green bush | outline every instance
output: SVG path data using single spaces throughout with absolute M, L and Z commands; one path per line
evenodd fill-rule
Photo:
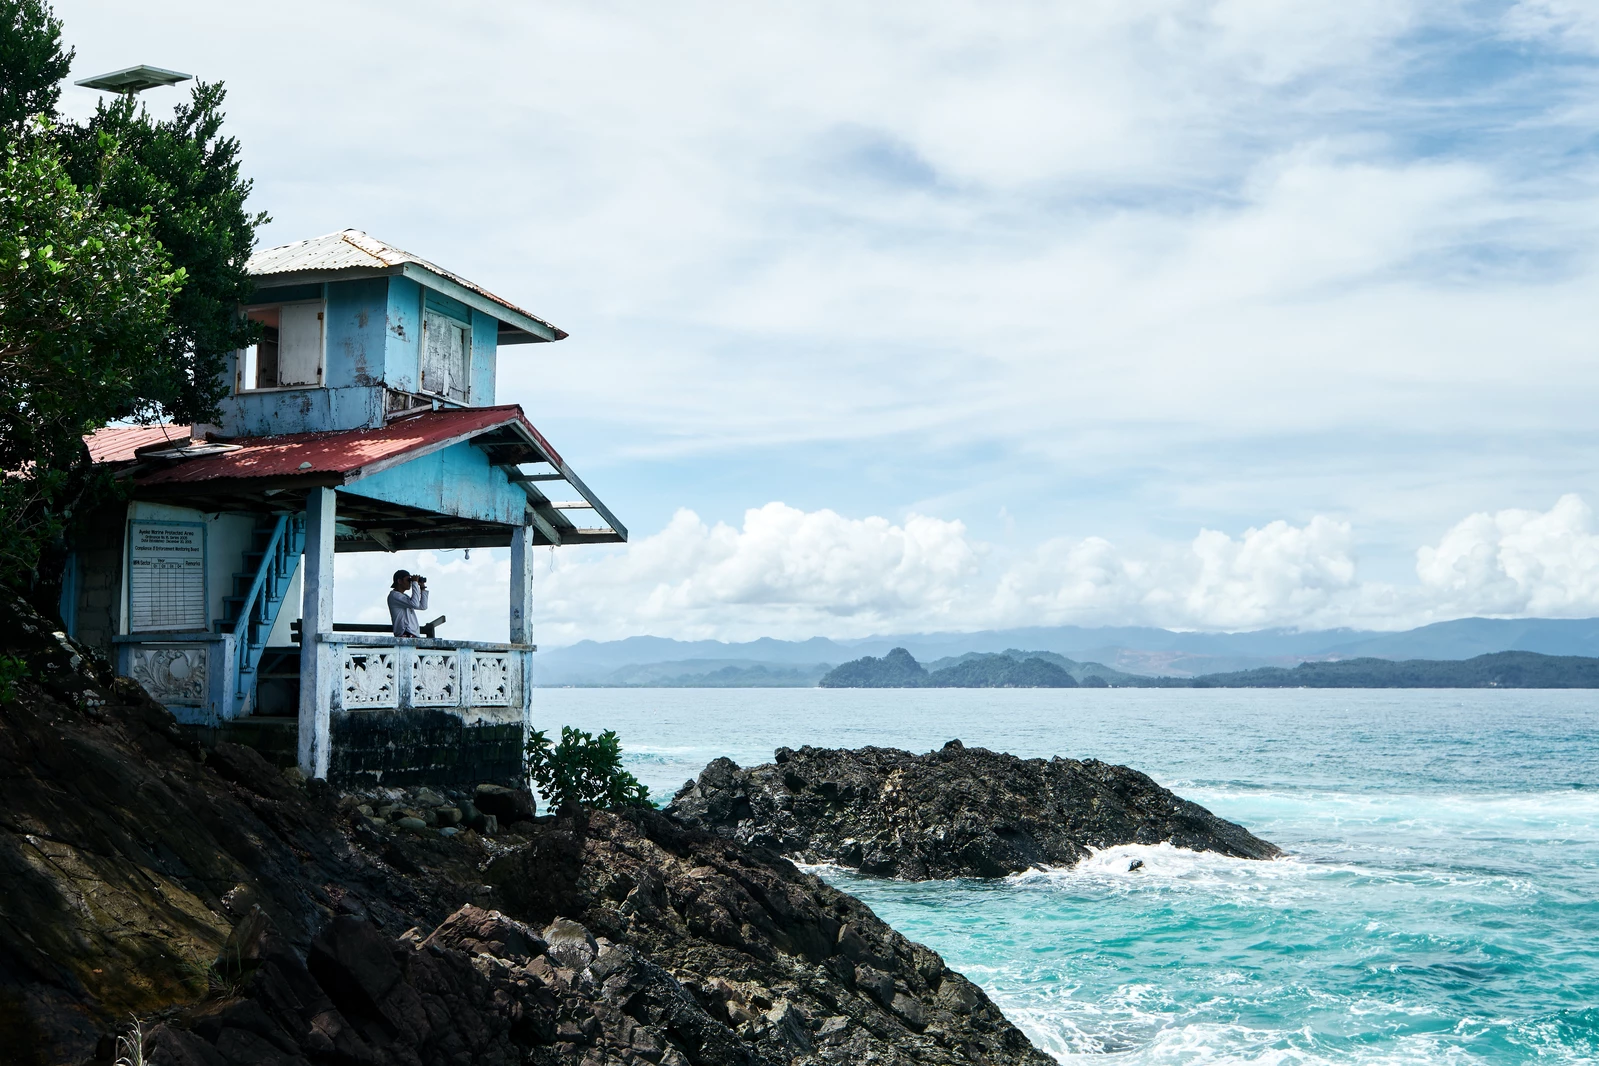
M 621 766 L 621 749 L 618 735 L 609 729 L 597 736 L 569 726 L 562 726 L 560 743 L 554 743 L 543 730 L 532 731 L 526 746 L 527 773 L 547 803 L 564 812 L 585 808 L 604 809 L 648 805 L 648 789 Z
M 25 660 L 11 655 L 0 655 L 0 704 L 8 703 L 17 697 L 16 683 L 28 677 L 28 666 Z

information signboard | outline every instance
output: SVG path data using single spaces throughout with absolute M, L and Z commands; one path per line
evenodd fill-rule
M 208 626 L 205 571 L 205 526 L 199 523 L 133 521 L 130 525 L 128 586 L 129 590 L 129 632 L 203 630 Z

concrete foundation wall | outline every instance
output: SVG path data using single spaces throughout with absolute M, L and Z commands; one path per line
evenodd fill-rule
M 332 752 L 328 779 L 337 786 L 414 785 L 456 786 L 487 782 L 521 787 L 524 734 L 522 723 L 486 721 L 468 725 L 458 714 L 436 708 L 353 712 L 332 717 L 331 726 Z
M 120 632 L 123 579 L 124 544 L 127 504 L 119 503 L 100 508 L 83 526 L 74 543 L 77 571 L 76 606 L 72 636 L 114 660 L 113 638 Z

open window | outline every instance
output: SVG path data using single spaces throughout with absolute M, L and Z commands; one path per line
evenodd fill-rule
M 242 353 L 239 363 L 237 390 L 316 387 L 322 385 L 324 369 L 325 302 L 313 301 L 250 308 L 246 313 L 248 319 L 261 327 L 261 339 Z
M 421 376 L 421 390 L 465 404 L 469 402 L 471 358 L 471 325 L 429 309 L 424 313 Z

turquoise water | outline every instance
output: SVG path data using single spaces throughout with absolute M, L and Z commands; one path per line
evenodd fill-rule
M 812 690 L 540 690 L 536 705 L 542 721 L 619 730 L 633 771 L 657 794 L 669 794 L 718 754 L 746 765 L 768 761 L 775 746 L 885 744 L 923 752 L 951 738 L 1027 756 L 1060 754 L 1126 763 L 1285 848 L 1289 858 L 1262 864 L 1152 846 L 1110 849 L 1070 870 L 1040 871 L 998 882 L 898 883 L 827 869 L 817 871 L 976 980 L 1036 1043 L 1060 1059 L 1139 1063 L 1579 1063 L 1599 1060 L 1599 693 L 1506 691 Z

